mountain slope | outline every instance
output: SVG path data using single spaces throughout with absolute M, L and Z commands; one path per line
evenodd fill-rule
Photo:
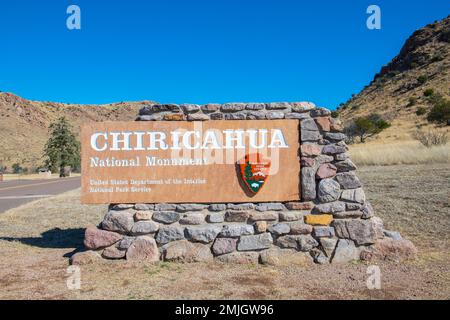
M 377 113 L 387 120 L 392 123 L 392 127 L 381 134 L 382 138 L 405 139 L 418 127 L 427 125 L 426 114 L 416 115 L 417 110 L 427 111 L 431 109 L 432 103 L 429 98 L 424 95 L 425 90 L 432 89 L 435 95 L 438 94 L 447 99 L 450 99 L 450 16 L 442 20 L 428 25 L 412 34 L 407 40 L 399 54 L 376 75 L 371 83 L 360 92 L 338 108 L 339 116 L 344 123 L 348 123 L 353 119 L 373 113 Z
M 93 121 L 105 121 L 110 120 L 121 121 L 134 120 L 140 108 L 152 102 L 148 101 L 136 102 L 125 102 L 103 105 L 83 105 L 33 101 L 27 100 L 10 93 L 0 93 L 0 165 L 11 167 L 13 163 L 18 163 L 24 167 L 31 169 L 38 167 L 43 164 L 42 153 L 43 148 L 48 138 L 48 126 L 57 119 L 62 116 L 66 117 L 73 127 L 75 132 L 79 134 L 81 124 Z

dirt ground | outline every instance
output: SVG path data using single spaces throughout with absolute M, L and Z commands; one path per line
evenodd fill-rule
M 450 254 L 449 250 L 450 226 L 449 193 L 450 189 L 450 164 L 437 164 L 429 167 L 422 165 L 376 167 L 364 167 L 359 170 L 359 176 L 365 185 L 367 195 L 379 216 L 384 219 L 386 228 L 401 231 L 402 235 L 415 243 L 420 252 L 417 260 L 400 263 L 378 262 L 381 272 L 381 289 L 369 290 L 366 285 L 368 263 L 359 263 L 340 265 L 272 266 L 250 265 L 228 265 L 220 263 L 203 263 L 189 264 L 161 263 L 156 265 L 132 264 L 122 261 L 109 261 L 81 267 L 81 290 L 71 290 L 67 288 L 68 272 L 68 258 L 76 248 L 82 246 L 84 227 L 99 224 L 106 211 L 106 206 L 83 206 L 79 204 L 79 190 L 48 199 L 38 200 L 0 215 L 0 299 L 450 299 Z

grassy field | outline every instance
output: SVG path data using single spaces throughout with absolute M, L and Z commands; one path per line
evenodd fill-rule
M 379 140 L 371 141 L 364 144 L 355 144 L 349 146 L 352 161 L 358 165 L 365 166 L 379 165 L 382 166 L 388 165 L 411 164 L 450 163 L 450 144 L 438 146 L 434 146 L 430 148 L 425 147 L 417 141 L 412 140 L 400 141 L 388 141 L 380 139 Z
M 450 256 L 449 252 L 450 218 L 449 208 L 450 164 L 433 164 L 435 165 L 373 166 L 360 168 L 359 175 L 365 185 L 367 196 L 374 206 L 378 216 L 384 219 L 387 228 L 401 231 L 403 236 L 413 241 L 419 249 L 418 260 L 399 263 L 379 262 L 382 274 L 382 290 L 370 290 L 366 288 L 367 263 L 359 263 L 340 265 L 289 265 L 285 266 L 229 265 L 218 263 L 204 263 L 188 264 L 162 263 L 154 265 L 133 264 L 122 261 L 107 261 L 81 267 L 81 290 L 69 291 L 66 286 L 68 257 L 78 247 L 82 246 L 84 227 L 99 224 L 106 211 L 106 206 L 82 206 L 79 202 L 79 191 L 75 191 L 49 199 L 38 200 L 0 215 L 0 298 L 7 299 L 336 299 L 450 299 Z

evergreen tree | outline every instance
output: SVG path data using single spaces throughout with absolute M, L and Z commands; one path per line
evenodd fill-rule
M 50 137 L 45 146 L 44 153 L 47 158 L 45 162 L 46 166 L 53 172 L 59 170 L 60 177 L 65 177 L 64 167 L 69 166 L 72 168 L 79 168 L 80 164 L 80 145 L 72 131 L 71 127 L 64 117 L 62 117 L 50 125 L 49 129 L 50 133 Z
M 251 169 L 251 165 L 249 161 L 247 161 L 244 172 L 245 173 L 245 177 L 247 181 L 253 179 L 253 174 Z

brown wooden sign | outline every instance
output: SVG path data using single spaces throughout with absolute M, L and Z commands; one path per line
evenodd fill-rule
M 114 122 L 92 123 L 83 126 L 81 135 L 82 147 L 82 202 L 86 204 L 119 203 L 206 203 L 287 201 L 300 199 L 299 124 L 299 120 L 237 120 L 231 121 L 180 122 L 176 121 L 128 122 Z

